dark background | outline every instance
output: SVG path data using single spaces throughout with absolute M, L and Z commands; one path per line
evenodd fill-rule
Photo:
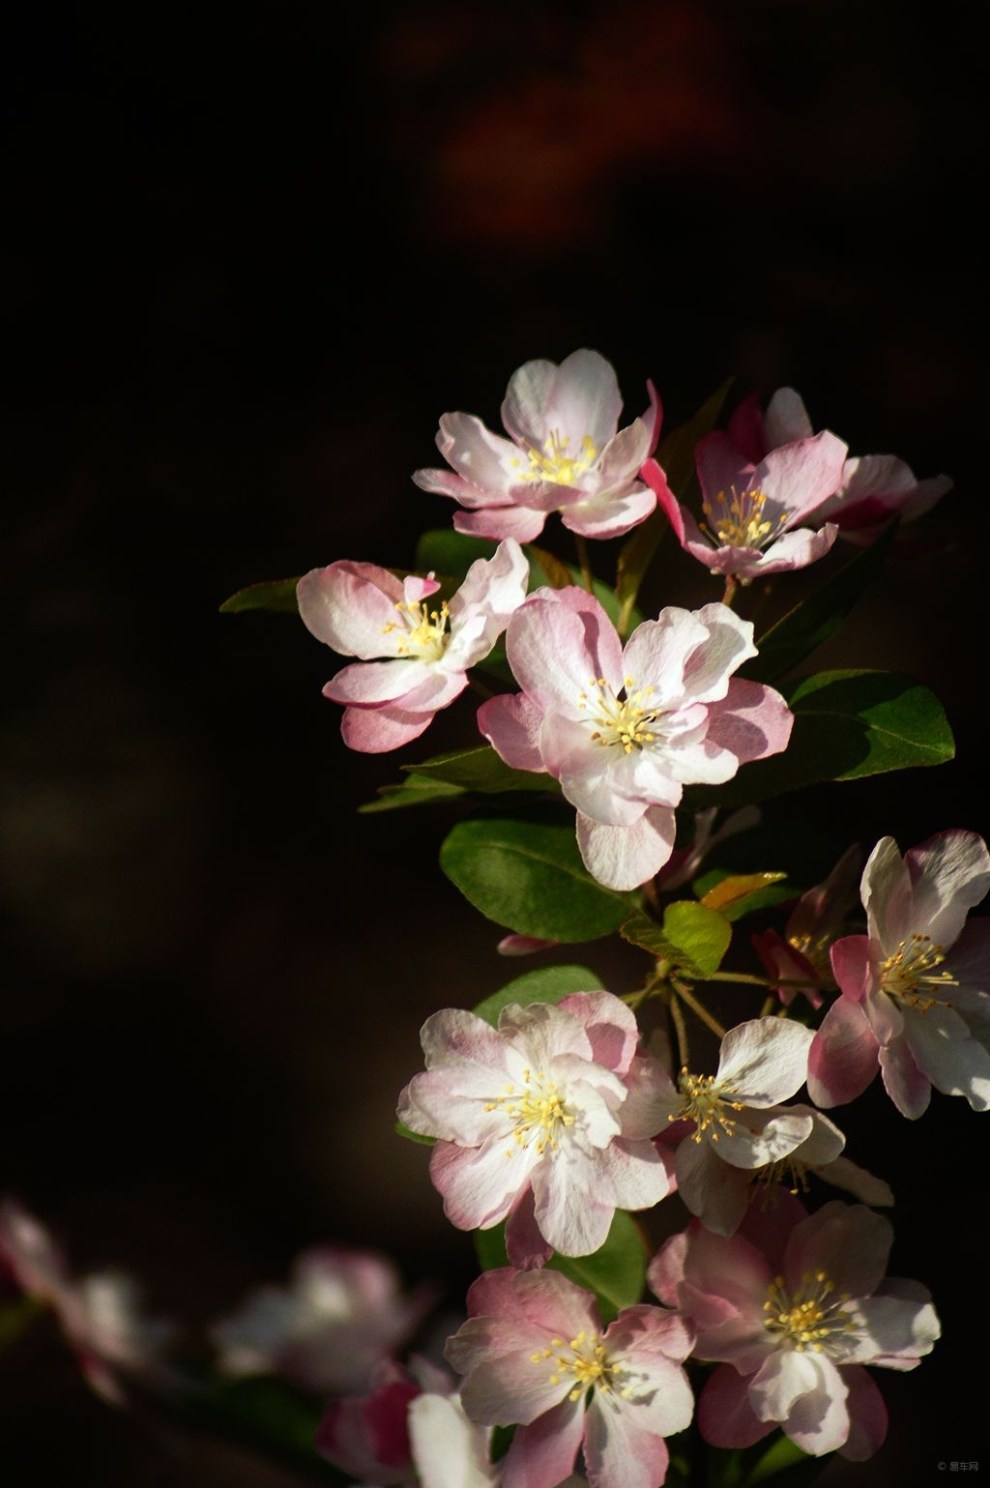
M 438 414 L 464 407 L 495 425 L 505 381 L 520 362 L 595 346 L 614 361 L 631 416 L 653 376 L 673 427 L 731 373 L 740 391 L 792 383 L 855 453 L 895 450 L 922 476 L 948 470 L 957 488 L 925 524 L 921 551 L 894 562 L 821 663 L 902 667 L 938 690 L 958 735 L 953 765 L 794 798 L 822 873 L 846 843 L 892 832 L 904 848 L 949 825 L 987 831 L 980 693 L 985 683 L 981 297 L 986 249 L 977 221 L 985 117 L 973 5 L 917 7 L 836 0 L 667 0 L 499 6 L 438 2 L 341 10 L 320 4 L 22 14 L 6 49 L 2 305 L 5 322 L 4 752 L 0 859 L 8 948 L 0 1030 L 0 1191 L 19 1195 L 65 1239 L 77 1270 L 124 1264 L 144 1278 L 151 1310 L 179 1317 L 192 1337 L 261 1280 L 283 1278 L 296 1251 L 323 1238 L 383 1248 L 460 1299 L 471 1273 L 470 1242 L 444 1225 L 421 1151 L 392 1136 L 395 1094 L 419 1066 L 418 1025 L 439 1005 L 470 1005 L 528 966 L 496 957 L 497 929 L 473 913 L 435 868 L 450 814 L 355 815 L 399 764 L 473 737 L 467 704 L 395 759 L 347 756 L 320 688 L 335 663 L 290 616 L 217 616 L 230 591 L 347 557 L 408 566 L 418 531 L 450 522 L 451 504 L 413 489 L 410 471 L 432 462 Z M 977 1115 L 938 1095 L 926 1121 L 910 1127 L 875 1092 L 845 1120 L 854 1157 L 892 1180 L 898 1195 L 894 1269 L 931 1285 L 950 1335 L 918 1374 L 881 1379 L 893 1413 L 891 1443 L 866 1468 L 829 1467 L 827 1484 L 935 1483 L 940 1461 L 990 1459 L 974 1357 L 988 1324 L 984 1160 Z M 0 1362 L 0 1479 L 13 1488 L 70 1480 L 81 1488 L 287 1482 L 196 1437 L 175 1439 L 98 1403 L 45 1327 Z M 670 550 L 655 603 L 717 598 L 703 572 Z M 591 945 L 577 953 L 621 993 L 636 984 L 632 955 Z

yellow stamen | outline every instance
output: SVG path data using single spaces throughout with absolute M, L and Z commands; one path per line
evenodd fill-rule
M 730 485 L 728 492 L 718 491 L 712 502 L 706 498 L 702 503 L 705 519 L 702 529 L 716 546 L 730 546 L 740 548 L 763 548 L 786 525 L 787 513 L 783 511 L 773 518 L 764 515 L 768 497 L 760 487 L 741 491 Z
M 777 1276 L 770 1287 L 763 1308 L 766 1315 L 764 1327 L 775 1336 L 778 1346 L 791 1348 L 800 1353 L 809 1348 L 817 1352 L 828 1352 L 828 1342 L 837 1335 L 850 1332 L 856 1327 L 855 1322 L 845 1309 L 849 1293 L 835 1293 L 835 1284 L 822 1269 L 803 1274 L 800 1286 L 793 1296 L 788 1294 L 782 1276 Z
M 895 951 L 884 960 L 879 969 L 879 978 L 882 989 L 894 998 L 924 1014 L 937 1005 L 946 1005 L 935 996 L 921 992 L 918 988 L 955 986 L 959 983 L 948 971 L 936 972 L 935 968 L 945 961 L 945 951 L 942 945 L 933 942 L 929 935 L 913 933 L 906 940 L 902 940 Z
M 554 483 L 571 486 L 576 484 L 579 477 L 589 470 L 597 457 L 598 451 L 591 437 L 586 434 L 580 441 L 580 456 L 568 454 L 569 438 L 553 428 L 544 442 L 542 450 L 531 448 L 526 451 L 530 468 L 520 472 L 519 480 L 528 483 L 539 480 L 546 480 Z M 513 466 L 521 466 L 521 461 L 512 460 Z
M 719 1129 L 711 1131 L 711 1141 L 717 1141 L 720 1131 L 732 1136 L 738 1122 L 727 1113 L 744 1110 L 744 1103 L 726 1098 L 735 1093 L 736 1086 L 716 1083 L 716 1077 L 691 1074 L 686 1067 L 680 1071 L 679 1088 L 683 1098 L 680 1109 L 671 1115 L 670 1120 L 693 1120 L 696 1124 L 696 1130 L 692 1135 L 694 1141 L 700 1143 L 704 1134 L 713 1126 Z

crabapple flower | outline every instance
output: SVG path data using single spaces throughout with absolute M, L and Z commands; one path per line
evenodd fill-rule
M 164 1390 L 178 1387 L 178 1378 L 162 1359 L 175 1331 L 171 1323 L 143 1316 L 137 1284 L 128 1274 L 113 1269 L 73 1279 L 62 1252 L 46 1229 L 14 1199 L 0 1204 L 0 1267 L 6 1266 L 24 1292 L 52 1308 L 89 1384 L 110 1404 L 126 1405 L 129 1381 L 146 1388 Z
M 809 983 L 804 989 L 780 984 L 773 988 L 784 1005 L 789 1005 L 800 990 L 817 1009 L 823 1000 L 819 987 L 835 990 L 829 955 L 830 946 L 839 936 L 847 914 L 855 899 L 856 881 L 862 861 L 861 849 L 854 845 L 842 857 L 824 881 L 801 895 L 788 920 L 783 936 L 771 929 L 752 935 L 752 943 L 771 978 Z
M 903 522 L 911 522 L 932 508 L 954 483 L 945 474 L 919 481 L 906 463 L 894 455 L 882 454 L 845 459 L 839 488 L 814 513 L 814 524 L 826 521 L 836 524 L 842 535 L 857 541 L 871 540 L 890 517 L 897 514 Z M 745 399 L 729 421 L 729 438 L 756 464 L 771 450 L 813 436 L 813 427 L 801 397 L 793 388 L 781 388 L 772 396 L 765 414 L 761 414 L 756 397 Z
M 806 523 L 839 486 L 848 446 L 827 431 L 774 449 L 754 465 L 737 449 L 726 434 L 715 431 L 699 441 L 695 452 L 698 477 L 702 492 L 702 524 L 675 498 L 655 460 L 646 461 L 641 476 L 653 489 L 682 547 L 714 573 L 734 576 L 745 583 L 755 578 L 800 568 L 824 556 L 835 540 L 838 528 L 829 524 L 814 532 Z
M 655 1075 L 655 1060 L 637 1053 L 638 1029 L 631 1009 L 607 991 L 572 994 L 557 1004 L 510 1005 L 502 1010 L 497 1030 L 467 1010 L 446 1009 L 426 1020 L 421 1036 L 427 1067 L 400 1093 L 398 1118 L 414 1132 L 439 1139 L 431 1154 L 430 1173 L 451 1223 L 462 1230 L 487 1229 L 506 1219 L 506 1243 L 510 1261 L 519 1266 L 539 1266 L 556 1250 L 567 1256 L 590 1255 L 604 1243 L 616 1208 L 638 1210 L 653 1206 L 670 1191 L 667 1166 L 650 1139 L 656 1128 L 642 1095 Z
M 748 1201 L 750 1176 L 785 1161 L 813 1135 L 814 1115 L 808 1108 L 779 1106 L 805 1083 L 811 1029 L 779 1018 L 766 1017 L 738 1024 L 722 1040 L 718 1070 L 714 1076 L 695 1074 L 682 1068 L 676 1088 L 668 1078 L 654 1082 L 650 1105 L 655 1131 L 668 1122 L 668 1140 L 677 1142 L 675 1162 L 678 1192 L 689 1210 L 716 1232 L 730 1235 L 740 1222 Z
M 990 920 L 965 924 L 968 911 L 982 900 L 990 886 L 990 855 L 982 838 L 970 831 L 943 831 L 901 857 L 893 837 L 882 838 L 868 860 L 861 882 L 861 898 L 867 913 L 867 934 L 842 938 L 831 947 L 832 968 L 841 994 L 828 1011 L 811 1047 L 808 1086 L 814 1103 L 826 1107 L 851 1101 L 869 1085 L 879 1067 L 887 1093 L 904 1116 L 915 1119 L 927 1109 L 933 1085 L 945 1094 L 965 1096 L 973 1110 L 987 1110 L 990 1097 Z
M 315 1446 L 326 1459 L 364 1484 L 374 1484 L 381 1488 L 487 1488 L 501 1488 L 501 1469 L 490 1461 L 491 1428 L 468 1419 L 451 1375 L 414 1356 L 408 1369 L 389 1362 L 379 1367 L 376 1386 L 366 1397 L 349 1397 L 331 1404 L 316 1435 Z M 573 1476 L 559 1488 L 588 1488 L 584 1480 Z
M 396 1269 L 389 1259 L 374 1253 L 326 1246 L 309 1249 L 296 1259 L 288 1288 L 267 1286 L 252 1294 L 238 1312 L 214 1325 L 210 1334 L 219 1352 L 219 1368 L 228 1375 L 281 1375 L 308 1391 L 344 1394 L 366 1390 L 377 1366 L 408 1338 L 432 1303 L 432 1296 L 421 1291 L 407 1297 L 402 1294 Z
M 780 1184 L 793 1193 L 809 1191 L 809 1177 L 817 1177 L 871 1205 L 889 1206 L 895 1201 L 888 1185 L 842 1155 L 846 1137 L 829 1119 L 811 1107 L 799 1104 L 776 1110 L 793 1119 L 811 1118 L 809 1135 L 784 1156 L 754 1168 L 740 1168 L 727 1159 L 718 1164 L 706 1162 L 702 1165 L 702 1182 L 690 1171 L 685 1190 L 681 1195 L 690 1210 L 708 1230 L 723 1235 L 734 1235 L 752 1204 L 773 1206 L 781 1191 Z M 683 1134 L 678 1137 L 675 1129 L 674 1136 L 686 1147 L 685 1164 L 689 1169 L 693 1156 Z
M 522 693 L 492 698 L 479 709 L 478 726 L 505 762 L 522 770 L 545 771 L 560 782 L 564 796 L 577 810 L 577 839 L 584 863 L 595 879 L 616 890 L 632 889 L 653 877 L 671 859 L 675 834 L 674 810 L 687 783 L 721 784 L 734 777 L 740 764 L 784 750 L 794 720 L 782 697 L 770 687 L 731 676 L 743 661 L 755 655 L 752 626 L 722 604 L 710 604 L 695 612 L 672 607 L 637 627 L 625 647 L 597 599 L 578 587 L 536 591 L 512 617 L 507 630 L 507 655 Z
M 939 1337 L 939 1323 L 926 1289 L 916 1283 L 883 1277 L 894 1232 L 888 1222 L 864 1206 L 832 1201 L 809 1218 L 797 1199 L 782 1193 L 780 1203 L 762 1215 L 752 1211 L 739 1234 L 731 1238 L 711 1234 L 696 1223 L 664 1244 L 649 1268 L 649 1282 L 662 1301 L 679 1308 L 697 1330 L 696 1357 L 718 1363 L 698 1401 L 698 1425 L 705 1440 L 716 1447 L 746 1448 L 779 1427 L 805 1452 L 816 1457 L 834 1451 L 854 1461 L 870 1458 L 886 1436 L 887 1413 L 881 1394 L 863 1365 L 871 1364 L 901 1370 L 913 1370 Z
M 666 1477 L 668 1454 L 665 1438 L 687 1428 L 693 1413 L 693 1395 L 682 1366 L 693 1345 L 693 1332 L 675 1312 L 647 1304 L 627 1308 L 603 1331 L 592 1295 L 556 1271 L 524 1272 L 506 1268 L 481 1275 L 468 1292 L 469 1319 L 447 1344 L 447 1359 L 466 1377 L 460 1393 L 468 1417 L 489 1425 L 518 1425 L 503 1467 L 503 1488 L 553 1488 L 572 1471 L 581 1448 L 591 1488 L 657 1488 Z
M 488 655 L 526 593 L 528 564 L 517 542 L 510 539 L 498 546 L 491 559 L 476 559 L 453 598 L 431 609 L 429 600 L 441 588 L 433 576 L 400 578 L 375 565 L 344 560 L 307 573 L 296 586 L 300 615 L 312 635 L 341 654 L 359 657 L 359 661 L 341 669 L 323 690 L 325 696 L 345 706 L 341 729 L 346 745 L 361 752 L 382 752 L 397 748 L 423 734 L 437 712 L 454 701 L 468 685 L 467 670 Z
M 420 469 L 412 477 L 422 489 L 452 497 L 465 509 L 454 514 L 454 529 L 492 540 L 513 537 L 522 542 L 536 539 L 550 514 L 559 509 L 564 525 L 582 536 L 601 539 L 621 536 L 652 513 L 656 503 L 653 492 L 639 480 L 640 467 L 657 446 L 662 414 L 653 385 L 648 383 L 650 409 L 625 428 L 617 429 L 622 403 L 614 367 L 597 352 L 585 349 L 570 354 L 559 366 L 545 359 L 526 363 L 512 375 L 502 407 L 502 419 L 510 439 L 491 433 L 477 417 L 461 412 L 443 414 L 436 445 L 451 469 Z

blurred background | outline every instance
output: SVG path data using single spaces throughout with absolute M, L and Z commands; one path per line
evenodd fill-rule
M 950 472 L 957 488 L 924 523 L 921 550 L 894 561 L 820 664 L 901 667 L 937 690 L 957 733 L 958 759 L 948 767 L 808 793 L 776 809 L 806 812 L 809 857 L 825 872 L 848 842 L 894 833 L 904 849 L 948 825 L 985 831 L 982 405 L 984 249 L 976 185 L 986 143 L 973 5 L 919 8 L 857 0 L 586 0 L 582 3 L 291 4 L 119 11 L 96 2 L 61 19 L 23 8 L 6 51 L 2 305 L 5 349 L 4 709 L 0 833 L 7 969 L 0 1013 L 0 1193 L 17 1194 L 66 1241 L 75 1270 L 122 1264 L 141 1276 L 152 1311 L 177 1317 L 192 1336 L 317 1240 L 376 1246 L 397 1256 L 409 1281 L 431 1278 L 456 1306 L 473 1272 L 470 1241 L 444 1224 L 422 1150 L 392 1135 L 396 1092 L 420 1066 L 418 1026 L 437 1006 L 469 1005 L 532 966 L 495 955 L 500 930 L 471 911 L 435 866 L 450 810 L 358 817 L 355 809 L 406 762 L 474 738 L 471 706 L 450 710 L 422 744 L 380 759 L 348 756 L 321 687 L 336 664 L 292 616 L 217 615 L 232 590 L 348 557 L 409 566 L 419 531 L 450 524 L 451 504 L 412 487 L 411 470 L 432 463 L 438 415 L 462 407 L 496 426 L 506 380 L 522 361 L 594 346 L 615 363 L 630 416 L 654 378 L 673 428 L 730 375 L 739 394 L 789 383 L 855 453 L 897 452 L 922 476 Z M 985 1279 L 984 1132 L 964 1102 L 937 1097 L 924 1125 L 910 1129 L 875 1091 L 847 1122 L 853 1157 L 891 1180 L 898 1198 L 894 1270 L 930 1284 L 950 1335 L 917 1375 L 882 1379 L 894 1422 L 890 1444 L 866 1467 L 830 1466 L 825 1485 L 936 1482 L 939 1462 L 990 1460 L 980 1384 L 963 1360 L 990 1319 Z M 0 1476 L 12 1488 L 70 1479 L 80 1488 L 291 1483 L 197 1436 L 174 1443 L 91 1396 L 53 1332 L 43 1327 L 0 1361 Z M 665 548 L 655 604 L 719 597 L 692 560 Z M 637 984 L 635 956 L 594 944 L 574 952 L 620 993 Z

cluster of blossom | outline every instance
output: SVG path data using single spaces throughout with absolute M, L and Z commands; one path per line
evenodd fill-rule
M 853 1100 L 877 1074 L 902 1114 L 920 1117 L 934 1088 L 985 1110 L 990 1092 L 990 942 L 965 916 L 990 888 L 990 854 L 976 833 L 949 830 L 902 856 L 891 837 L 877 843 L 861 876 L 866 934 L 846 934 L 861 856 L 852 848 L 824 883 L 800 897 L 785 927 L 753 937 L 778 1009 L 725 1031 L 716 1070 L 671 1069 L 644 1046 L 631 1001 L 597 989 L 503 1007 L 497 1023 L 461 1008 L 434 1013 L 421 1030 L 426 1069 L 402 1090 L 397 1112 L 406 1129 L 434 1141 L 429 1170 L 451 1224 L 468 1231 L 503 1226 L 507 1266 L 485 1272 L 468 1292 L 468 1320 L 447 1343 L 447 1360 L 462 1377 L 458 1408 L 477 1429 L 515 1428 L 506 1456 L 464 1480 L 516 1488 L 556 1488 L 581 1464 L 593 1488 L 655 1488 L 666 1479 L 669 1438 L 696 1420 L 703 1439 L 716 1447 L 749 1447 L 778 1427 L 807 1454 L 869 1458 L 886 1436 L 886 1409 L 866 1365 L 911 1370 L 933 1346 L 940 1328 L 927 1291 L 917 1283 L 884 1277 L 893 1229 L 873 1208 L 893 1204 L 889 1186 L 845 1157 L 845 1134 L 821 1111 Z M 657 457 L 662 409 L 651 384 L 648 412 L 621 429 L 618 380 L 604 357 L 583 349 L 560 363 L 530 361 L 512 376 L 501 412 L 507 439 L 464 412 L 442 417 L 437 442 L 449 469 L 418 470 L 416 485 L 456 500 L 455 531 L 498 544 L 447 602 L 429 606 L 439 580 L 345 561 L 309 573 L 298 585 L 300 615 L 315 637 L 355 660 L 326 685 L 325 695 L 345 706 L 343 737 L 353 748 L 383 752 L 418 737 L 500 639 L 517 691 L 489 697 L 476 713 L 478 730 L 511 769 L 544 775 L 575 810 L 578 848 L 589 875 L 613 892 L 647 888 L 643 908 L 695 871 L 700 854 L 675 850 L 675 812 L 688 785 L 724 786 L 743 765 L 787 750 L 794 715 L 775 688 L 736 674 L 758 652 L 753 625 L 731 608 L 739 586 L 816 562 L 843 533 L 863 545 L 890 522 L 920 516 L 950 487 L 946 477 L 921 481 L 895 456 L 854 457 L 831 431 L 815 432 L 799 395 L 784 387 L 763 410 L 753 397 L 694 446 L 700 513 L 676 496 Z M 622 536 L 660 510 L 683 550 L 724 581 L 723 599 L 694 611 L 666 607 L 624 637 L 594 593 L 584 540 Z M 646 1212 L 677 1193 L 693 1218 L 658 1250 L 647 1273 L 656 1301 L 627 1306 L 604 1328 L 594 1296 L 547 1262 L 596 1254 L 606 1243 L 616 1211 Z M 576 538 L 584 584 L 539 587 L 523 553 L 555 511 Z M 810 1215 L 796 1196 L 814 1174 L 858 1201 L 832 1200 Z M 554 942 L 513 934 L 499 948 L 512 954 Z M 690 1361 L 712 1365 L 695 1404 Z M 339 1411 L 324 1446 L 339 1452 L 346 1412 Z
M 868 1459 L 886 1437 L 887 1409 L 867 1365 L 909 1371 L 934 1347 L 940 1324 L 924 1286 L 885 1274 L 894 1229 L 876 1210 L 894 1204 L 889 1185 L 851 1160 L 830 1110 L 856 1099 L 877 1075 L 904 1117 L 921 1118 L 935 1089 L 984 1111 L 990 1104 L 990 921 L 966 920 L 990 888 L 990 852 L 974 831 L 945 830 L 904 854 L 885 836 L 866 860 L 852 847 L 823 882 L 796 898 L 786 922 L 750 938 L 766 976 L 736 975 L 768 994 L 761 1014 L 723 1030 L 696 995 L 705 971 L 671 951 L 662 897 L 693 882 L 703 857 L 754 820 L 752 806 L 717 823 L 717 806 L 697 815 L 692 845 L 674 841 L 685 788 L 726 786 L 744 766 L 788 751 L 795 715 L 781 691 L 740 672 L 760 654 L 753 623 L 734 611 L 740 588 L 824 558 L 842 532 L 861 545 L 925 511 L 950 487 L 946 477 L 920 481 L 893 455 L 854 457 L 831 431 L 817 432 L 793 389 L 741 403 L 724 430 L 702 432 L 693 447 L 701 513 L 676 496 L 657 457 L 662 409 L 651 384 L 648 412 L 622 429 L 616 372 L 600 354 L 583 349 L 561 362 L 529 361 L 512 376 L 502 410 L 506 439 L 463 412 L 443 416 L 437 442 L 449 468 L 417 471 L 416 485 L 456 500 L 455 531 L 487 543 L 460 582 L 342 559 L 299 580 L 298 609 L 311 634 L 349 658 L 323 691 L 343 708 L 342 735 L 350 748 L 380 754 L 416 740 L 488 663 L 475 744 L 515 780 L 535 775 L 575 810 L 577 843 L 588 877 L 647 925 L 628 937 L 653 957 L 645 986 L 621 996 L 583 982 L 547 997 L 501 997 L 500 1010 L 444 1008 L 422 1026 L 425 1067 L 399 1095 L 399 1123 L 432 1146 L 429 1173 L 455 1228 L 498 1234 L 505 1256 L 470 1287 L 464 1320 L 445 1341 L 446 1369 L 427 1353 L 401 1357 L 434 1298 L 403 1295 L 395 1268 L 382 1257 L 327 1247 L 300 1256 L 288 1288 L 266 1287 L 211 1332 L 221 1375 L 278 1375 L 326 1406 L 316 1449 L 360 1484 L 393 1488 L 657 1488 L 667 1479 L 670 1438 L 692 1426 L 714 1448 L 749 1448 L 778 1429 L 806 1454 Z M 0 1211 L 0 1257 L 23 1290 L 51 1304 L 96 1387 L 121 1401 L 126 1382 L 163 1383 L 165 1330 L 138 1320 L 130 1288 L 93 1277 L 74 1283 L 43 1229 L 14 1204 Z M 725 583 L 721 600 L 631 623 L 633 592 L 615 624 L 595 589 L 585 541 L 621 537 L 648 520 L 666 522 L 684 550 Z M 653 1299 L 617 1307 L 580 1283 L 570 1262 L 606 1253 L 619 1215 L 644 1214 L 677 1198 L 688 1222 L 639 1263 Z M 555 511 L 576 539 L 582 581 L 544 584 L 526 550 Z M 649 1003 L 665 1009 L 680 1053 L 676 1063 L 643 1038 L 637 1012 Z M 714 1071 L 689 1060 L 684 1007 L 721 1037 Z M 515 955 L 557 943 L 508 919 L 500 951 Z M 848 1194 L 807 1212 L 811 1178 Z M 517 690 L 491 695 L 507 666 Z

